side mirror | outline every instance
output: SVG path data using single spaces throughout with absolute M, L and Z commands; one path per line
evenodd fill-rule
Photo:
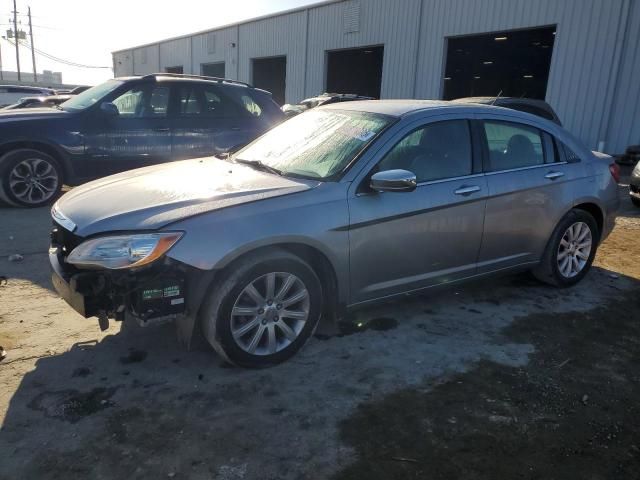
M 100 110 L 105 114 L 110 117 L 114 117 L 119 116 L 119 111 L 116 105 L 110 102 L 103 102 L 100 106 Z
M 399 169 L 378 172 L 371 177 L 370 186 L 373 190 L 381 192 L 387 191 L 392 192 L 409 192 L 415 190 L 417 183 L 416 175 L 410 171 Z

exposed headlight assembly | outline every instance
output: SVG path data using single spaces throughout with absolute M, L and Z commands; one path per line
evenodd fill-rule
M 161 233 L 137 234 L 98 237 L 85 241 L 75 248 L 67 258 L 66 262 L 82 268 L 126 269 L 143 266 L 152 263 L 163 255 L 183 236 L 183 232 L 165 232 Z

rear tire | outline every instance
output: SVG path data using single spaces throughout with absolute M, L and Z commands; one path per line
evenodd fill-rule
M 57 161 L 49 155 L 41 151 L 33 149 L 18 149 L 5 154 L 0 160 L 0 198 L 10 205 L 31 208 L 41 207 L 52 203 L 60 194 L 63 183 L 63 170 Z
M 633 204 L 635 206 L 639 208 L 640 208 L 640 199 L 634 197 L 630 197 Z
M 239 366 L 254 368 L 263 368 L 283 362 L 295 354 L 313 334 L 321 317 L 323 296 L 320 280 L 311 267 L 300 258 L 286 251 L 280 249 L 263 253 L 250 255 L 235 264 L 223 274 L 222 278 L 215 282 L 202 309 L 201 324 L 205 338 L 224 359 Z
M 596 253 L 600 237 L 600 233 L 595 219 L 586 211 L 575 209 L 567 213 L 559 222 L 550 238 L 540 263 L 533 271 L 534 276 L 542 282 L 562 288 L 574 285 L 580 281 L 589 271 Z

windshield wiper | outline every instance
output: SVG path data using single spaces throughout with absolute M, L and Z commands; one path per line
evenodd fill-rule
M 234 162 L 247 165 L 254 169 L 264 171 L 275 174 L 280 176 L 284 175 L 283 171 L 271 166 L 266 164 L 261 161 L 257 160 L 250 160 L 240 159 L 236 158 Z

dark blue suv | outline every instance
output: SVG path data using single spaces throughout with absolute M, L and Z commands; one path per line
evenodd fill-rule
M 283 119 L 283 114 L 268 92 L 237 81 L 217 78 L 170 74 L 154 74 L 145 76 L 113 79 L 83 92 L 55 108 L 12 110 L 0 113 L 0 199 L 15 206 L 37 207 L 47 204 L 57 196 L 63 184 L 76 185 L 92 179 L 131 169 L 169 161 L 213 155 L 235 150 L 251 141 Z

